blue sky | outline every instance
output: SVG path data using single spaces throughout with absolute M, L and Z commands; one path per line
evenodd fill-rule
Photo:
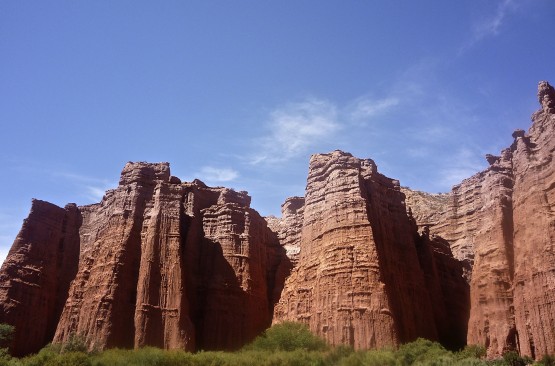
M 196 177 L 211 185 L 222 185 L 250 192 L 253 207 L 265 215 L 279 215 L 280 205 L 287 196 L 304 194 L 309 154 L 340 149 L 375 160 L 380 171 L 415 189 L 440 193 L 486 166 L 484 153 L 496 153 L 511 143 L 513 129 L 529 127 L 529 115 L 537 109 L 536 86 L 541 79 L 555 83 L 555 3 L 550 0 L 404 1 L 149 1 L 4 1 L 0 2 L 0 164 L 0 258 L 9 250 L 34 197 L 60 205 L 97 203 L 105 189 L 116 187 L 121 169 L 127 161 L 170 161 L 173 174 L 187 181 Z

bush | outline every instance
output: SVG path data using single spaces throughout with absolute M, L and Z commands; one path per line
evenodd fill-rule
M 8 348 L 13 338 L 14 330 L 15 332 L 15 327 L 11 325 L 2 323 L 0 325 L 0 348 Z
M 417 340 L 400 346 L 396 354 L 397 359 L 401 365 L 412 365 L 417 363 L 420 364 L 426 364 L 426 362 L 441 360 L 439 364 L 443 364 L 446 359 L 450 359 L 451 365 L 454 363 L 453 354 L 438 343 L 422 338 L 418 338 Z
M 536 364 L 539 366 L 555 366 L 555 356 L 551 355 L 544 355 L 541 360 Z
M 246 350 L 284 351 L 304 350 L 307 351 L 319 351 L 327 349 L 326 343 L 320 338 L 312 334 L 306 325 L 294 322 L 284 322 L 273 326 L 265 331 L 262 335 L 258 337 L 250 344 L 245 347 Z
M 505 365 L 510 366 L 524 366 L 532 363 L 534 361 L 528 357 L 522 357 L 515 351 L 510 351 L 503 354 L 503 360 Z
M 65 353 L 61 353 L 50 359 L 43 366 L 90 366 L 92 365 L 88 354 L 81 352 L 67 352 Z
M 146 366 L 150 365 L 163 366 L 181 366 L 196 365 L 193 361 L 194 355 L 185 351 L 173 350 L 164 350 L 153 347 L 147 347 L 139 349 L 133 350 L 112 349 L 101 352 L 92 356 L 92 366 L 120 366 L 135 365 Z
M 346 357 L 341 360 L 338 365 L 341 366 L 356 366 L 360 365 L 369 366 L 395 366 L 398 364 L 395 355 L 394 351 L 384 350 L 373 350 L 371 351 L 361 351 L 353 353 Z
M 81 336 L 73 333 L 69 335 L 67 342 L 63 343 L 62 345 L 61 352 L 63 353 L 76 352 L 87 353 L 88 349 L 84 337 Z
M 480 359 L 485 357 L 486 355 L 486 348 L 482 346 L 474 345 L 467 345 L 465 348 L 456 353 L 456 358 L 459 360 L 471 358 Z

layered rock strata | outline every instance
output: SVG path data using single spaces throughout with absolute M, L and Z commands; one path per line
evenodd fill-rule
M 298 264 L 286 282 L 282 296 L 274 312 L 274 322 L 291 320 L 306 322 L 312 331 L 325 339 L 331 344 L 348 344 L 358 349 L 391 346 L 420 337 L 438 339 L 438 329 L 430 295 L 425 282 L 425 274 L 422 269 L 415 240 L 417 233 L 415 224 L 407 214 L 399 183 L 378 173 L 374 161 L 358 159 L 347 153 L 335 151 L 329 154 L 318 154 L 311 157 L 305 198 Z M 441 257 L 428 253 L 430 263 L 442 261 Z M 446 312 L 443 296 L 436 306 Z M 429 250 L 428 241 L 422 240 L 423 252 Z M 459 265 L 461 287 L 466 285 Z M 429 278 L 438 274 L 437 269 L 430 269 Z M 468 296 L 466 290 L 456 297 Z M 439 284 L 438 294 L 444 290 Z M 435 278 L 438 283 L 443 279 Z
M 70 204 L 63 208 L 38 200 L 33 200 L 31 210 L 12 246 L 0 270 L 0 323 L 7 323 L 16 327 L 11 349 L 12 354 L 19 356 L 34 352 L 52 340 L 71 282 L 77 271 L 79 252 L 79 237 L 78 228 L 82 220 L 80 212 L 75 205 Z
M 265 218 L 270 228 L 277 233 L 279 241 L 286 251 L 286 253 L 291 262 L 292 266 L 296 265 L 298 261 L 300 250 L 300 244 L 304 212 L 304 207 L 305 201 L 304 197 L 290 197 L 282 204 L 281 208 L 282 218 L 270 217 Z
M 512 201 L 513 207 L 514 277 L 513 281 L 515 318 L 518 346 L 522 354 L 538 358 L 547 353 L 555 353 L 555 89 L 546 82 L 540 82 L 538 96 L 542 108 L 532 116 L 533 123 L 527 135 L 515 134 L 515 141 L 511 147 L 514 182 Z
M 158 346 L 163 348 L 196 349 L 235 349 L 254 338 L 270 324 L 274 304 L 284 281 L 289 263 L 284 250 L 262 217 L 250 207 L 250 197 L 244 192 L 238 192 L 225 188 L 210 188 L 197 180 L 191 183 L 181 183 L 179 179 L 170 175 L 169 164 L 128 163 L 123 170 L 118 188 L 108 191 L 100 203 L 77 208 L 74 204 L 63 209 L 35 200 L 32 210 L 5 263 L 0 275 L 3 285 L 0 295 L 1 319 L 16 326 L 16 353 L 23 354 L 35 351 L 50 341 L 64 342 L 74 335 L 83 337 L 90 348 Z
M 464 275 L 469 279 L 471 287 L 471 308 L 467 339 L 468 343 L 485 346 L 489 357 L 498 357 L 510 350 L 517 350 L 523 355 L 540 358 L 545 354 L 555 353 L 555 309 L 553 305 L 555 298 L 555 167 L 554 159 L 555 145 L 555 90 L 546 82 L 539 82 L 538 97 L 541 107 L 532 117 L 532 125 L 529 131 L 517 130 L 513 133 L 514 143 L 497 156 L 489 154 L 485 156 L 490 167 L 453 187 L 447 206 L 439 214 L 439 223 L 429 227 L 432 233 L 440 235 L 449 242 L 454 255 L 473 268 Z M 428 196 L 423 200 L 408 200 L 414 215 L 424 222 L 431 216 L 429 209 L 433 205 Z
M 244 192 L 208 187 L 198 180 L 186 184 L 170 175 L 169 164 L 127 163 L 116 189 L 108 191 L 100 203 L 82 207 L 71 204 L 63 208 L 36 199 L 0 271 L 0 321 L 16 326 L 12 351 L 16 356 L 36 351 L 50 341 L 64 342 L 74 335 L 82 336 L 90 348 L 155 346 L 184 349 L 236 349 L 257 335 L 273 321 L 295 320 L 307 323 L 312 331 L 333 344 L 349 344 L 358 349 L 396 345 L 420 336 L 438 340 L 454 349 L 466 343 L 486 346 L 488 357 L 497 357 L 510 349 L 535 358 L 555 352 L 555 107 L 555 91 L 547 82 L 540 82 L 538 96 L 542 108 L 533 115 L 530 131 L 515 130 L 513 144 L 498 156 L 486 155 L 490 167 L 455 186 L 450 194 L 434 195 L 399 188 L 399 183 L 378 173 L 374 161 L 358 159 L 340 151 L 312 156 L 305 197 L 290 197 L 282 207 L 282 219 L 267 218 L 268 223 L 250 207 L 250 197 Z

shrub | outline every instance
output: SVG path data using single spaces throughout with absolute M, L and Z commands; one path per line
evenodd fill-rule
M 536 364 L 539 366 L 555 366 L 555 356 L 551 355 L 544 355 L 541 360 Z
M 448 358 L 453 365 L 454 361 L 451 353 L 438 343 L 422 338 L 418 338 L 417 340 L 400 346 L 396 353 L 397 359 L 401 365 L 412 365 L 417 363 L 420 364 L 426 364 L 426 362 L 435 361 L 442 362 L 438 364 L 441 364 Z
M 38 354 L 32 355 L 21 359 L 21 363 L 26 366 L 42 366 L 46 364 L 50 359 L 57 357 L 61 350 L 60 345 L 55 345 L 49 344 L 40 350 Z
M 485 357 L 486 355 L 486 348 L 482 346 L 474 345 L 467 345 L 465 348 L 456 353 L 456 358 L 460 360 L 465 359 L 471 358 L 480 359 Z
M 15 327 L 11 325 L 2 323 L 0 325 L 0 348 L 8 348 L 12 340 L 15 329 Z
M 515 351 L 510 351 L 503 354 L 503 360 L 505 365 L 510 366 L 524 366 L 533 362 L 533 360 L 528 357 L 522 357 Z
M 81 352 L 67 352 L 65 353 L 61 353 L 50 359 L 43 366 L 90 366 L 92 365 L 88 354 Z
M 81 336 L 73 333 L 69 335 L 67 342 L 63 343 L 62 345 L 61 352 L 63 353 L 76 352 L 87 353 L 88 349 L 84 338 Z
M 355 366 L 359 365 L 370 366 L 395 366 L 398 364 L 394 352 L 389 350 L 373 350 L 369 351 L 361 351 L 353 353 L 348 356 L 344 358 L 339 362 L 339 366 Z
M 306 325 L 294 322 L 284 322 L 273 326 L 265 331 L 262 335 L 258 337 L 250 344 L 245 347 L 246 350 L 286 351 L 302 350 L 309 351 L 318 351 L 327 349 L 326 343 L 320 338 L 312 334 Z

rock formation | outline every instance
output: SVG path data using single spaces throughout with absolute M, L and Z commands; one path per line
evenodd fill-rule
M 15 326 L 15 333 L 11 350 L 14 355 L 23 355 L 36 351 L 52 340 L 68 291 L 69 286 L 77 270 L 79 251 L 79 237 L 78 228 L 82 218 L 77 207 L 71 204 L 63 208 L 38 200 L 33 200 L 31 210 L 14 242 L 0 271 L 0 323 L 8 323 Z
M 266 217 L 266 220 L 270 229 L 277 233 L 280 244 L 283 246 L 293 266 L 297 264 L 300 251 L 300 244 L 305 202 L 304 197 L 289 197 L 281 207 L 282 216 L 280 219 L 273 217 Z
M 510 349 L 535 358 L 555 351 L 555 89 L 545 82 L 540 82 L 538 96 L 542 108 L 533 115 L 530 131 L 515 130 L 513 144 L 498 155 L 485 155 L 489 167 L 453 187 L 452 193 L 434 195 L 399 187 L 399 182 L 379 174 L 374 162 L 339 151 L 311 156 L 305 197 L 289 197 L 282 206 L 282 218 L 263 218 L 251 208 L 249 194 L 221 187 L 209 187 L 200 181 L 184 182 L 170 175 L 169 163 L 127 163 L 117 188 L 107 192 L 100 203 L 81 207 L 69 203 L 64 209 L 36 199 L 0 271 L 0 321 L 16 326 L 12 351 L 16 356 L 35 352 L 50 341 L 65 342 L 74 334 L 83 337 L 90 348 L 155 346 L 184 349 L 237 349 L 275 322 L 293 320 L 307 323 L 312 331 L 333 344 L 349 344 L 358 349 L 391 346 L 420 337 L 435 339 L 454 349 L 467 343 L 486 346 L 488 357 L 497 357 Z
M 89 348 L 157 346 L 166 348 L 199 349 L 234 349 L 254 338 L 270 324 L 273 308 L 290 265 L 284 251 L 262 217 L 250 207 L 250 197 L 245 193 L 223 188 L 210 188 L 197 180 L 191 183 L 181 183 L 178 178 L 170 176 L 169 164 L 128 163 L 123 170 L 118 188 L 108 191 L 100 203 L 82 207 L 70 205 L 63 209 L 41 201 L 36 201 L 1 271 L 0 320 L 16 326 L 15 354 L 24 354 L 36 351 L 50 341 L 65 342 L 73 335 L 83 336 Z
M 512 267 L 514 274 L 513 284 L 514 292 L 514 305 L 517 339 L 519 349 L 522 354 L 539 357 L 547 353 L 555 353 L 555 135 L 555 89 L 545 81 L 539 84 L 538 96 L 542 109 L 532 116 L 533 123 L 527 136 L 517 136 L 511 148 L 514 183 L 512 199 L 513 211 L 513 223 L 514 263 Z
M 358 159 L 347 153 L 336 151 L 329 154 L 319 154 L 311 156 L 306 192 L 300 241 L 300 255 L 297 266 L 287 280 L 280 301 L 274 311 L 274 322 L 291 320 L 306 322 L 312 331 L 326 339 L 331 344 L 349 344 L 358 349 L 391 346 L 420 337 L 435 339 L 442 338 L 437 322 L 445 320 L 447 313 L 445 300 L 451 295 L 444 292 L 448 288 L 438 276 L 447 264 L 441 255 L 435 255 L 428 239 L 419 239 L 414 222 L 407 213 L 399 183 L 378 173 L 374 161 Z M 463 278 L 461 265 L 451 257 L 459 276 L 457 286 L 449 289 L 455 292 L 462 289 L 462 293 L 455 294 L 459 299 L 468 296 L 467 285 Z M 466 318 L 454 332 L 463 331 L 452 338 L 464 341 Z M 428 279 L 437 286 L 430 292 L 426 285 Z M 425 272 L 421 264 L 429 266 Z M 440 297 L 433 299 L 433 307 L 431 294 Z M 414 240 L 419 240 L 419 250 Z
M 489 357 L 499 357 L 506 351 L 515 350 L 524 355 L 539 358 L 546 353 L 555 353 L 555 308 L 552 304 L 555 300 L 555 174 L 555 90 L 546 82 L 540 82 L 538 92 L 541 109 L 532 116 L 532 125 L 528 133 L 519 129 L 513 133 L 514 143 L 498 155 L 485 155 L 490 167 L 453 187 L 447 206 L 439 214 L 439 223 L 431 226 L 431 232 L 439 235 L 448 241 L 455 257 L 471 266 L 471 308 L 467 340 L 469 344 L 485 345 Z M 428 197 L 426 201 L 409 203 L 415 216 L 425 221 L 430 217 L 429 208 L 433 204 Z M 470 279 L 470 272 L 467 268 L 466 277 Z

